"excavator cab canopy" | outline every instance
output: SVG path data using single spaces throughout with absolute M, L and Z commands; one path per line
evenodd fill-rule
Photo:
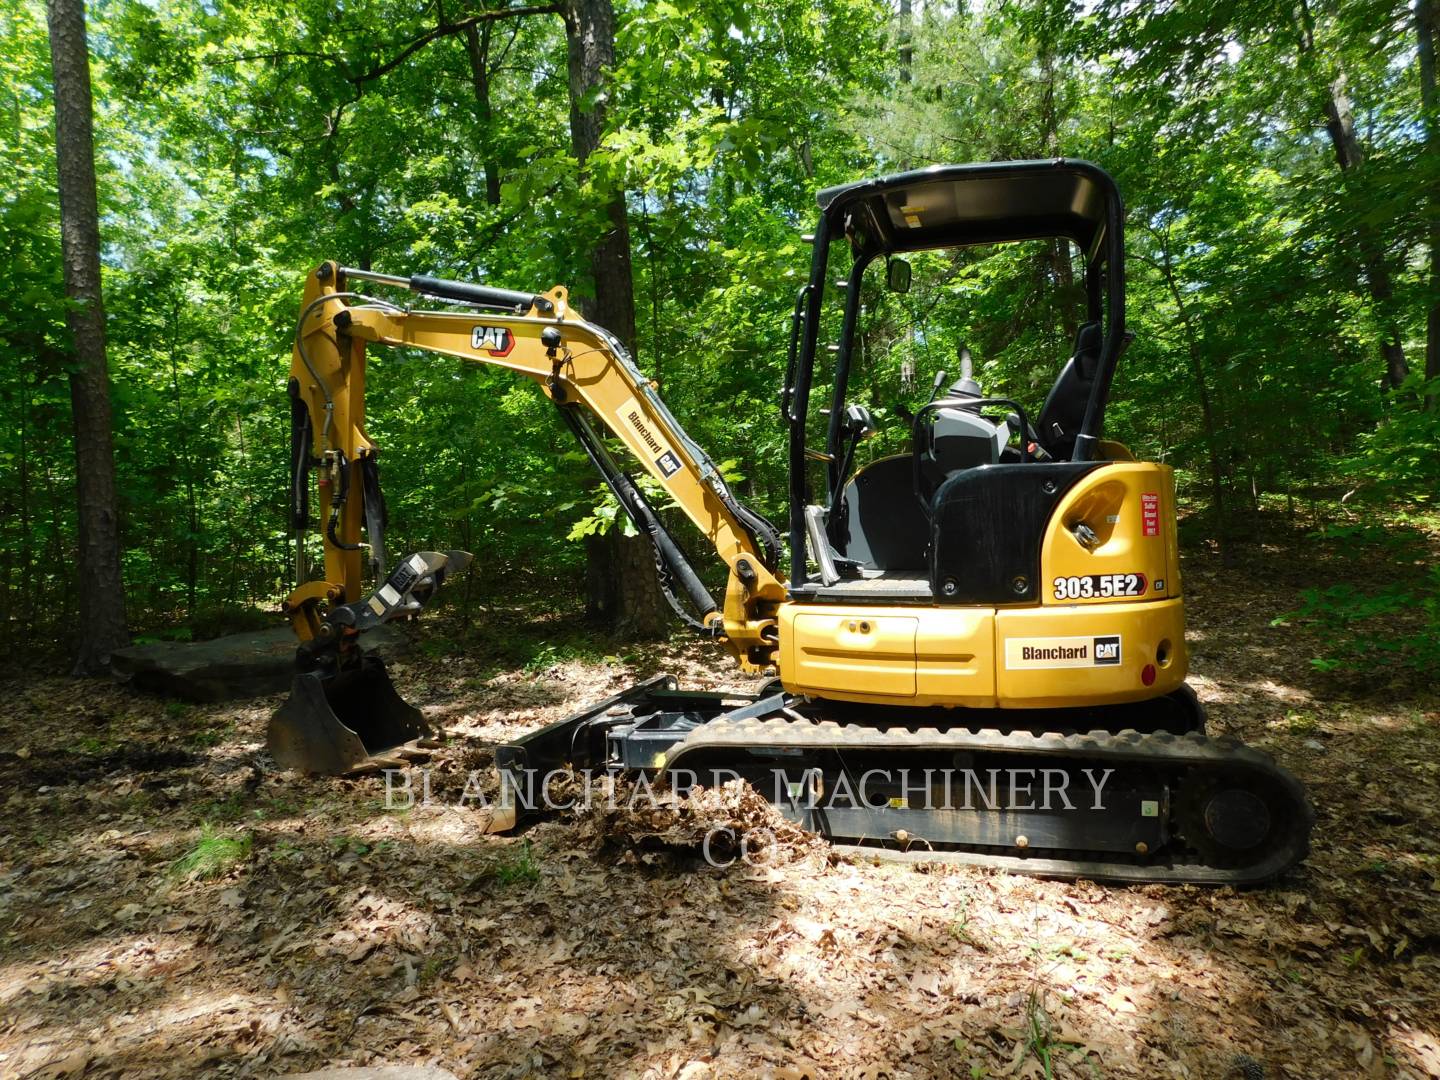
M 940 166 L 822 189 L 816 200 L 828 217 L 835 207 L 856 258 L 929 249 L 1061 237 L 1072 240 L 1089 260 L 1100 256 L 1113 208 L 1118 214 L 1119 202 L 1112 179 L 1101 170 L 1085 162 L 1063 161 Z
M 780 406 L 789 428 L 791 587 L 805 586 L 806 507 L 813 493 L 807 479 L 807 460 L 825 461 L 828 520 L 846 503 L 847 470 L 854 457 L 847 388 L 855 355 L 865 270 L 879 258 L 889 262 L 887 281 L 902 292 L 909 282 L 908 268 L 894 265 L 908 252 L 1061 238 L 1074 244 L 1083 260 L 1086 315 L 1068 359 L 1032 423 L 1018 406 L 1021 446 L 1032 445 L 1047 467 L 1095 462 L 1113 374 L 1128 341 L 1124 318 L 1123 204 L 1113 178 L 1090 162 L 1062 159 L 935 166 L 823 189 L 817 197 L 820 210 L 809 279 L 797 295 L 792 319 L 789 363 Z M 817 364 L 824 355 L 830 365 L 827 431 L 823 447 L 807 447 L 807 428 Z M 843 288 L 844 309 L 838 339 L 821 345 L 823 312 L 832 279 Z M 913 509 L 902 491 L 886 520 L 900 522 L 890 532 L 917 532 L 904 522 Z M 850 267 L 832 265 L 832 251 L 849 252 Z M 918 478 L 915 485 L 925 515 L 932 516 Z M 985 399 L 992 405 L 1016 406 L 1003 399 Z M 1021 449 L 1021 463 L 1037 461 Z

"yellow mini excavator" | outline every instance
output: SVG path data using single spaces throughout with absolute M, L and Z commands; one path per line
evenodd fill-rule
M 1206 737 L 1204 711 L 1185 682 L 1187 663 L 1172 471 L 1101 437 L 1111 380 L 1126 344 L 1122 200 L 1111 177 L 1091 163 L 1063 159 L 928 168 L 822 190 L 809 277 L 795 299 L 780 410 L 789 435 L 789 509 L 784 533 L 736 497 L 704 450 L 691 440 L 617 340 L 569 307 L 565 288 L 532 294 L 423 276 L 397 277 L 324 263 L 307 278 L 291 366 L 293 523 L 301 566 L 315 486 L 325 559 L 323 578 L 301 584 L 284 606 L 301 643 L 293 696 L 271 721 L 270 746 L 279 765 L 336 774 L 421 753 L 438 734 L 394 691 L 380 661 L 358 647 L 366 629 L 418 611 L 442 581 L 471 560 L 465 552 L 418 552 L 387 573 L 377 450 L 364 431 L 366 349 L 393 345 L 510 369 L 537 382 L 654 551 L 663 592 L 687 625 L 725 645 L 745 670 L 776 675 L 756 696 L 690 692 L 659 676 L 500 749 L 496 765 L 518 793 L 551 768 L 631 770 L 692 780 L 720 774 L 747 778 L 785 813 L 839 843 L 905 850 L 1041 874 L 1114 880 L 1241 884 L 1268 880 L 1305 857 L 1313 816 L 1301 784 L 1267 756 L 1230 739 Z M 862 277 L 873 266 L 893 291 L 909 289 L 908 252 L 1061 237 L 1079 249 L 1087 311 L 1070 356 L 1033 418 L 1022 402 L 984 395 L 968 365 L 957 382 L 908 415 L 907 449 L 855 467 L 858 446 L 877 430 L 872 413 L 846 396 L 856 358 Z M 634 478 L 613 458 L 602 437 L 608 428 L 710 543 L 729 569 L 722 600 L 714 600 Z M 368 296 L 367 286 L 408 290 L 429 304 Z M 821 343 L 822 325 L 839 326 L 838 343 Z

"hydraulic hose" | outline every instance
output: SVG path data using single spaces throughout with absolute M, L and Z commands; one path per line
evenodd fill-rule
M 650 541 L 655 559 L 658 582 L 667 602 L 687 627 L 705 636 L 717 636 L 723 632 L 718 625 L 703 622 L 706 616 L 717 610 L 718 606 L 656 514 L 643 493 L 630 477 L 619 468 L 599 441 L 585 416 L 572 406 L 560 406 L 561 415 L 633 523 Z M 691 603 L 699 613 L 699 619 L 687 612 L 675 592 L 674 585 L 676 581 L 682 586 Z

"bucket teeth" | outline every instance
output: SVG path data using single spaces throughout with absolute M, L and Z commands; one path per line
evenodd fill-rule
M 355 655 L 350 648 L 356 636 L 391 619 L 416 616 L 448 577 L 465 569 L 474 559 L 468 551 L 419 551 L 403 559 L 373 593 L 361 600 L 330 608 L 314 640 L 304 643 L 297 658 L 303 670 L 295 676 L 290 697 L 271 718 L 266 741 L 279 767 L 326 775 L 341 775 L 390 767 L 403 767 L 406 761 L 425 760 L 443 741 L 443 735 L 398 695 L 379 657 Z

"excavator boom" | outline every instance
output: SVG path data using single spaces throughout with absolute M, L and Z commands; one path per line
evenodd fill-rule
M 377 624 L 417 613 L 442 581 L 470 563 L 467 552 L 417 553 L 385 578 L 385 515 L 377 448 L 365 431 L 366 354 L 370 346 L 403 347 L 507 369 L 534 381 L 551 400 L 638 529 L 652 541 L 661 588 L 681 618 L 694 629 L 725 644 L 745 668 L 757 671 L 771 664 L 778 643 L 776 610 L 786 591 L 774 572 L 779 556 L 776 530 L 734 496 L 716 466 L 684 430 L 615 338 L 575 313 L 562 286 L 543 294 L 526 294 L 423 276 L 403 278 L 344 268 L 327 261 L 307 278 L 295 340 L 289 389 L 292 405 L 292 516 L 298 564 L 303 569 L 312 473 L 316 474 L 324 577 L 300 583 L 283 607 L 300 641 L 300 669 L 292 698 L 272 723 L 270 743 L 282 765 L 333 773 L 372 766 L 398 747 L 413 753 L 437 734 L 394 691 L 378 660 L 361 656 L 359 634 Z M 662 523 L 638 482 L 614 461 L 601 437 L 612 432 L 711 544 L 730 571 L 725 596 L 717 603 Z M 399 304 L 357 291 L 366 283 L 405 288 L 423 297 L 468 306 L 470 311 L 432 310 Z M 381 584 L 367 597 L 363 584 L 367 568 Z

